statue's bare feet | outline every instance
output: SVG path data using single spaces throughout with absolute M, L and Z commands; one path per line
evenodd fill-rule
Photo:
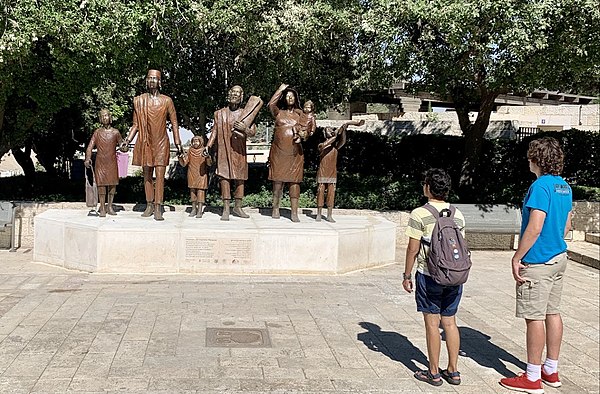
M 328 222 L 333 223 L 337 222 L 330 216 L 328 216 L 325 220 Z
M 279 208 L 273 208 L 272 213 L 272 218 L 275 219 L 279 219 L 280 217 L 280 215 Z
M 197 215 L 197 209 L 194 207 L 193 207 L 189 215 L 189 217 L 193 217 Z
M 112 205 L 110 203 L 108 206 L 107 213 L 110 215 L 117 215 L 116 211 L 114 210 Z

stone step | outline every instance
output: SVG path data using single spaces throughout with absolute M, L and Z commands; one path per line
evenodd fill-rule
M 600 270 L 600 245 L 595 244 L 590 242 L 580 241 L 567 242 L 568 248 L 568 255 L 570 260 L 595 268 Z
M 600 245 L 600 233 L 586 233 L 585 237 L 585 241 L 598 245 Z

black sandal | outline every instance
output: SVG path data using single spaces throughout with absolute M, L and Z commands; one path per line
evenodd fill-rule
M 440 371 L 441 377 L 449 383 L 449 384 L 454 385 L 460 385 L 461 381 L 460 374 L 461 373 L 457 371 L 453 372 L 450 372 L 446 369 Z
M 415 372 L 414 376 L 417 380 L 428 383 L 434 386 L 440 386 L 443 384 L 443 380 L 440 378 L 442 377 L 440 373 L 436 374 L 435 375 L 431 374 L 430 370 L 420 370 L 416 372 Z M 435 379 L 440 379 L 438 380 Z

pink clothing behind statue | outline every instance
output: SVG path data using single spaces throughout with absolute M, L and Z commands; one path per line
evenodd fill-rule
M 121 178 L 127 177 L 128 173 L 129 158 L 129 154 L 124 152 L 117 152 L 116 155 L 117 155 L 118 177 Z

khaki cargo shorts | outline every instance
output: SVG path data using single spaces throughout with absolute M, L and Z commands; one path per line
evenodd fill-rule
M 563 278 L 567 264 L 567 254 L 563 253 L 554 257 L 546 263 L 540 264 L 526 264 L 525 268 L 521 269 L 521 275 L 527 282 L 516 286 L 516 317 L 532 320 L 545 320 L 547 314 L 556 314 L 560 313 L 560 303 L 563 285 Z

